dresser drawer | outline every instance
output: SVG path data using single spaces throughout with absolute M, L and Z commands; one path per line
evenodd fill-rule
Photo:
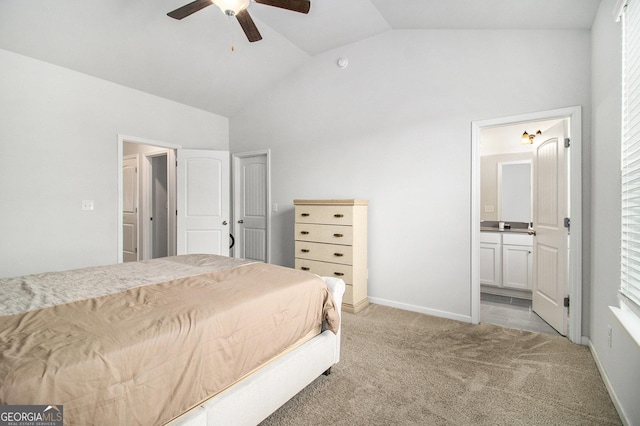
M 348 265 L 310 260 L 307 259 L 295 258 L 295 269 L 304 270 L 322 276 L 339 278 L 349 284 L 353 282 L 352 266 Z
M 333 244 L 352 245 L 353 239 L 353 228 L 350 226 L 328 225 L 313 224 L 295 223 L 295 239 L 300 240 L 316 242 L 321 242 Z
M 298 258 L 350 265 L 352 264 L 353 256 L 353 251 L 351 246 L 347 246 L 300 241 L 295 241 L 295 257 Z
M 339 225 L 353 225 L 353 207 L 349 206 L 324 206 L 302 205 L 295 205 L 295 222 L 300 223 L 330 224 Z

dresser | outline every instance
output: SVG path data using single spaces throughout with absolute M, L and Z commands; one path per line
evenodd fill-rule
M 343 279 L 346 285 L 342 307 L 344 311 L 356 313 L 368 305 L 367 290 L 368 269 L 367 264 L 367 218 L 368 200 L 345 199 L 343 200 L 294 200 L 295 212 L 295 268 L 311 272 L 321 276 L 337 277 Z

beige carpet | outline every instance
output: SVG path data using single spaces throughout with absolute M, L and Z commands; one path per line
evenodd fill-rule
M 332 375 L 320 377 L 265 421 L 263 425 L 582 425 L 612 425 L 621 423 L 587 347 L 572 344 L 565 338 L 495 326 L 490 324 L 472 325 L 372 304 L 358 315 L 343 313 L 343 326 L 341 362 L 332 368 Z

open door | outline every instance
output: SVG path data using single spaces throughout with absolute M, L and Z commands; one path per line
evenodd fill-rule
M 130 262 L 139 260 L 138 242 L 138 194 L 139 190 L 138 167 L 138 155 L 132 155 L 123 158 L 123 183 L 122 187 L 123 193 L 122 216 L 122 236 L 123 240 L 122 254 L 124 262 Z
M 535 232 L 533 258 L 533 281 L 532 310 L 562 335 L 567 335 L 568 309 L 563 302 L 568 294 L 568 274 L 567 270 L 568 252 L 568 229 L 565 225 L 565 218 L 569 218 L 568 203 L 568 182 L 567 174 L 568 150 L 565 146 L 566 131 L 565 126 L 567 120 L 564 120 L 543 133 L 544 141 L 537 146 L 534 171 L 533 195 L 534 199 L 533 228 Z
M 250 259 L 265 262 L 269 262 L 268 251 L 268 232 L 269 208 L 270 204 L 268 186 L 268 156 L 266 152 L 250 154 L 234 154 L 234 219 L 235 249 L 233 253 L 235 257 Z
M 218 151 L 179 149 L 177 155 L 177 254 L 208 253 L 229 256 L 229 230 L 230 168 L 229 151 Z

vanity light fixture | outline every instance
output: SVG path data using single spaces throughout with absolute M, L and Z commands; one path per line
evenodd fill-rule
M 534 140 L 535 137 L 540 135 L 543 133 L 539 130 L 535 133 L 537 134 L 533 134 L 529 135 L 526 130 L 524 132 L 521 139 L 521 144 L 533 144 Z

